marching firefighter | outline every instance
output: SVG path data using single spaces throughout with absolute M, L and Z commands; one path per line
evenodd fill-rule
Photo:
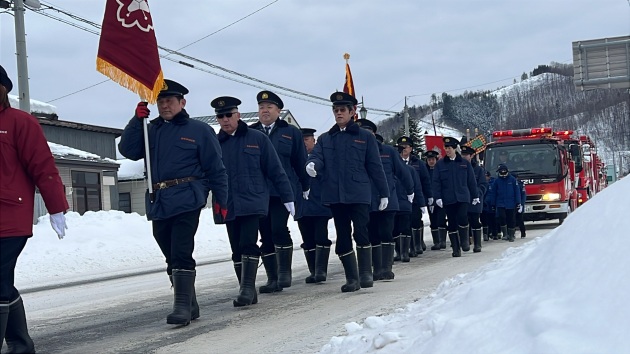
M 430 226 L 433 243 L 431 250 L 435 250 L 446 249 L 446 238 L 447 234 L 446 225 L 446 215 L 444 209 L 435 205 L 429 205 L 428 210 L 430 221 Z M 432 180 L 439 154 L 435 151 L 430 150 L 424 154 L 428 168 L 429 175 Z M 432 183 L 432 190 L 434 187 Z
M 371 181 L 376 185 L 379 199 L 379 210 L 386 210 L 390 196 L 387 181 L 379 154 L 377 142 L 373 134 L 361 128 L 352 120 L 356 111 L 357 100 L 351 95 L 341 92 L 334 92 L 330 98 L 336 123 L 331 129 L 318 137 L 317 143 L 307 161 L 306 170 L 311 177 L 323 175 L 322 192 L 322 203 L 330 206 L 337 233 L 337 238 L 335 250 L 342 262 L 346 278 L 346 284 L 341 287 L 341 292 L 352 292 L 364 287 L 373 287 L 371 247 L 368 235 L 369 209 L 372 198 Z M 357 254 L 353 251 L 352 236 L 357 244 Z
M 522 211 L 521 196 L 521 191 L 518 186 L 516 178 L 510 174 L 507 165 L 501 163 L 497 169 L 498 177 L 493 182 L 490 193 L 490 203 L 495 210 L 497 217 L 497 221 L 504 236 L 503 239 L 512 242 L 514 241 L 515 225 L 515 212 Z
M 300 204 L 302 200 L 308 198 L 310 178 L 304 169 L 307 155 L 304 145 L 301 130 L 279 118 L 284 104 L 280 97 L 270 91 L 262 91 L 257 94 L 259 121 L 251 125 L 251 129 L 256 129 L 266 134 L 269 138 L 276 152 L 289 179 L 296 203 Z M 260 293 L 271 293 L 291 286 L 292 274 L 291 270 L 293 249 L 293 243 L 287 225 L 289 214 L 294 216 L 295 210 L 287 211 L 274 182 L 269 180 L 267 183 L 270 194 L 268 210 L 268 215 L 260 221 L 261 248 L 264 267 L 267 273 L 268 281 L 266 285 L 260 287 Z
M 372 200 L 369 218 L 368 231 L 370 242 L 372 246 L 373 280 L 390 280 L 394 278 L 392 270 L 394 247 L 392 235 L 396 213 L 399 209 L 399 199 L 393 197 L 403 193 L 410 203 L 414 197 L 412 176 L 407 167 L 402 161 L 393 147 L 383 144 L 377 136 L 377 143 L 381 160 L 387 181 L 391 198 L 385 210 L 379 210 L 378 190 L 376 185 L 372 183 Z M 376 135 L 377 128 L 374 123 L 366 119 L 360 119 L 355 122 L 362 128 L 369 131 Z
M 521 196 L 521 207 L 516 210 L 515 219 L 515 223 L 518 227 L 520 231 L 520 237 L 525 239 L 526 235 L 526 228 L 524 222 L 524 207 L 526 200 L 526 191 L 525 186 L 522 180 L 518 178 L 518 174 L 515 172 L 510 173 L 516 178 L 520 192 Z
M 477 159 L 475 158 L 476 152 L 472 147 L 466 146 L 461 146 L 461 154 L 464 159 L 470 162 L 473 167 L 473 169 L 476 181 L 478 195 L 480 200 L 483 199 L 487 190 L 488 186 L 485 175 L 485 171 L 483 167 L 479 166 Z M 468 210 L 468 219 L 472 234 L 474 247 L 473 248 L 473 253 L 481 252 L 482 244 L 481 245 L 482 225 L 480 220 L 480 216 L 483 209 L 483 203 L 478 203 L 475 205 L 471 203 Z
M 216 201 L 215 209 L 226 210 L 228 194 L 226 169 L 223 164 L 221 150 L 215 132 L 205 123 L 190 119 L 185 109 L 186 101 L 184 97 L 189 92 L 187 88 L 177 82 L 167 79 L 158 95 L 157 105 L 160 116 L 150 121 L 148 128 L 149 154 L 154 195 L 145 194 L 147 218 L 152 221 L 153 235 L 165 258 L 167 265 L 167 271 L 174 289 L 174 299 L 173 312 L 167 316 L 167 324 L 188 324 L 191 320 L 199 317 L 199 309 L 195 293 L 196 262 L 193 257 L 195 235 L 198 227 L 201 210 L 206 205 L 210 189 Z M 122 155 L 132 160 L 145 159 L 145 145 L 143 141 L 143 125 L 150 113 L 146 102 L 139 102 L 136 108 L 135 114 L 124 129 L 118 146 Z
M 420 179 L 414 168 L 409 165 L 405 165 L 412 175 L 414 195 L 411 199 L 403 193 L 403 187 L 400 180 L 396 180 L 397 188 L 397 194 L 399 206 L 399 210 L 396 214 L 396 217 L 394 225 L 393 236 L 399 240 L 396 244 L 400 244 L 400 250 L 397 256 L 403 262 L 410 262 L 410 253 L 413 248 L 411 246 L 412 234 L 412 213 L 414 209 L 414 205 L 417 205 L 421 215 L 426 212 L 425 199 L 422 190 Z
M 223 96 L 214 99 L 211 103 L 221 128 L 218 137 L 223 153 L 224 164 L 227 170 L 229 191 L 226 212 L 217 217 L 223 217 L 226 227 L 231 248 L 235 271 L 240 287 L 238 297 L 232 302 L 236 308 L 257 303 L 255 282 L 260 254 L 260 250 L 257 244 L 259 220 L 268 214 L 269 187 L 266 181 L 271 181 L 279 194 L 283 206 L 287 211 L 295 210 L 293 190 L 289 184 L 289 180 L 269 139 L 259 131 L 251 128 L 239 118 L 238 106 L 242 102 L 235 97 Z
M 426 250 L 426 245 L 424 241 L 424 224 L 422 218 L 422 212 L 419 206 L 421 204 L 429 206 L 433 205 L 433 194 L 431 186 L 431 179 L 425 162 L 412 153 L 414 146 L 413 140 L 409 137 L 403 136 L 397 140 L 397 144 L 401 157 L 405 163 L 412 166 L 418 175 L 421 182 L 421 187 L 425 200 L 423 203 L 414 203 L 412 206 L 411 220 L 412 234 L 410 253 L 410 257 L 414 257 Z
M 446 156 L 438 161 L 436 165 L 432 180 L 434 187 L 435 204 L 439 207 L 444 207 L 448 221 L 448 228 L 449 236 L 453 250 L 453 257 L 461 257 L 460 249 L 465 252 L 470 250 L 468 231 L 468 204 L 476 205 L 480 203 L 473 167 L 467 160 L 463 159 L 456 149 L 460 142 L 453 137 L 444 137 L 443 140 L 446 152 Z
M 298 205 L 298 213 L 300 217 L 297 220 L 303 241 L 302 248 L 304 252 L 310 274 L 305 280 L 306 283 L 318 283 L 326 280 L 327 274 L 327 267 L 329 258 L 331 242 L 328 237 L 328 222 L 332 217 L 331 209 L 321 204 L 321 176 L 314 177 L 310 177 L 310 191 L 308 198 Z M 317 130 L 310 128 L 302 128 L 303 140 L 308 154 L 311 153 L 316 143 L 314 134 Z
M 484 197 L 483 210 L 481 215 L 481 219 L 483 232 L 483 237 L 484 241 L 488 241 L 491 237 L 494 241 L 498 239 L 497 230 L 497 226 L 495 212 L 492 207 L 490 199 L 492 186 L 495 178 L 491 175 L 490 171 L 486 171 L 486 175 L 485 177 L 488 185 L 488 189 Z

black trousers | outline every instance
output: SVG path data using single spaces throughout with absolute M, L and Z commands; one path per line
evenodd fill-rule
M 402 212 L 398 211 L 400 212 L 396 212 L 393 230 L 392 234 L 394 238 L 399 235 L 403 235 L 410 236 L 412 235 L 411 228 L 411 213 L 407 212 Z
M 19 293 L 14 284 L 15 269 L 18 257 L 24 248 L 27 241 L 28 237 L 8 237 L 4 238 L 0 238 L 0 301 L 7 301 L 11 302 L 15 300 L 19 297 Z
M 497 221 L 499 226 L 503 226 L 507 225 L 508 228 L 515 228 L 515 209 L 505 209 L 507 208 L 498 207 L 497 209 L 496 207 L 497 215 Z
M 171 275 L 173 269 L 178 269 L 195 270 L 196 263 L 192 255 L 194 248 L 194 237 L 198 227 L 201 208 L 193 211 L 182 213 L 164 220 L 156 220 L 152 221 L 153 227 L 153 235 L 165 258 L 167 265 L 167 273 Z
M 330 204 L 337 235 L 335 253 L 339 255 L 345 254 L 353 250 L 352 239 L 353 237 L 357 246 L 366 246 L 370 245 L 368 234 L 369 210 L 369 205 L 365 204 L 339 204 Z
M 441 208 L 436 205 L 434 205 L 433 210 L 433 212 L 431 212 L 429 207 L 430 228 L 433 230 L 440 228 L 438 227 L 446 228 L 446 214 L 443 208 Z
M 516 212 L 515 215 L 515 223 L 518 228 L 519 228 L 521 233 L 525 233 L 526 230 L 523 217 L 523 213 L 520 213 Z
M 424 227 L 424 224 L 422 218 L 422 212 L 421 207 L 415 204 L 412 204 L 412 211 L 410 216 L 411 222 L 411 227 L 414 229 L 419 229 Z
M 234 220 L 226 222 L 226 227 L 231 248 L 233 262 L 241 262 L 241 255 L 256 256 L 260 256 L 260 250 L 257 242 L 260 215 L 249 215 L 247 216 L 237 216 Z
M 305 250 L 310 250 L 315 249 L 316 245 L 325 246 L 329 246 L 333 243 L 328 239 L 328 220 L 331 218 L 324 216 L 303 216 L 298 221 L 298 227 L 299 227 L 303 242 L 301 248 Z
M 490 211 L 484 211 L 481 215 L 481 220 L 482 224 L 484 227 L 488 227 L 488 233 L 491 235 L 496 236 L 498 232 L 498 228 L 496 220 L 496 215 L 495 217 L 496 212 Z
M 453 203 L 455 204 L 443 205 L 447 216 L 448 222 L 448 232 L 454 232 L 458 231 L 458 227 L 460 226 L 464 227 L 468 225 L 468 203 L 460 202 Z
M 270 197 L 267 216 L 259 220 L 259 229 L 261 237 L 261 249 L 263 254 L 271 253 L 275 252 L 275 245 L 289 246 L 293 244 L 287 224 L 290 213 L 286 208 L 279 197 Z
M 378 212 L 370 212 L 369 216 L 368 233 L 371 245 L 379 245 L 383 242 L 389 243 L 393 241 L 392 235 L 395 221 L 396 211 L 382 211 Z
M 480 218 L 481 213 L 478 213 L 468 212 L 468 222 L 471 229 L 480 229 L 482 228 L 482 224 Z

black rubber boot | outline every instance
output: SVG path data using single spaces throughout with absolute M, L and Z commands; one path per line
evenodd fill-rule
M 293 245 L 286 245 L 280 246 L 276 245 L 275 248 L 277 256 L 278 262 L 278 282 L 279 286 L 283 288 L 287 288 L 291 286 L 292 277 L 292 273 L 291 268 L 292 263 Z
M 349 251 L 351 252 L 339 256 L 340 260 L 342 263 L 344 270 L 346 279 L 346 283 L 341 288 L 341 292 L 352 292 L 356 291 L 360 289 L 359 280 L 359 274 L 356 255 L 354 251 Z
M 485 241 L 489 241 L 489 228 L 488 226 L 484 226 L 482 227 L 483 231 L 483 240 Z
M 330 251 L 330 246 L 324 246 L 316 245 L 315 272 L 315 278 L 316 282 L 321 282 L 326 281 L 327 273 L 327 267 L 329 259 Z
M 473 251 L 475 253 L 481 252 L 482 247 L 481 238 L 482 237 L 481 234 L 482 230 L 480 229 L 472 229 L 473 239 L 474 244 Z
M 508 229 L 507 230 L 507 225 L 503 225 L 499 228 L 501 229 L 502 237 L 501 239 L 506 241 L 509 240 Z
M 412 229 L 412 240 L 414 249 L 417 255 L 419 255 L 423 254 L 424 250 L 426 247 L 423 249 L 423 239 L 422 241 L 423 235 L 423 229 Z
M 241 277 L 239 280 L 240 287 L 237 299 L 233 301 L 233 307 L 239 307 L 246 306 L 257 303 L 257 297 L 255 283 L 259 259 L 259 256 L 251 256 L 241 255 Z
M 305 260 L 306 258 L 308 268 L 310 273 L 310 275 L 305 278 L 305 283 L 309 284 L 312 283 L 316 283 L 315 276 L 315 269 L 316 253 L 316 249 L 312 249 L 308 250 L 304 250 Z
M 469 232 L 468 225 L 464 226 L 459 226 L 458 230 L 459 234 L 459 238 L 460 244 L 462 251 L 466 252 L 470 251 L 469 234 Z
M 419 236 L 421 248 L 422 252 L 419 252 L 419 254 L 422 254 L 427 248 L 426 244 L 424 240 L 424 226 L 417 230 L 419 230 Z
M 191 320 L 195 320 L 199 318 L 200 316 L 199 306 L 196 297 L 196 293 L 194 285 L 193 286 L 192 300 L 191 309 Z M 171 290 L 173 287 L 173 282 L 172 275 L 168 275 L 171 283 Z
M 410 247 L 408 252 L 409 256 L 410 257 L 414 258 L 418 256 L 418 254 L 416 250 L 415 240 L 412 235 L 410 238 Z
M 510 228 L 507 230 L 508 234 L 508 241 L 510 242 L 514 242 L 515 240 L 515 228 Z
M 460 248 L 458 232 L 449 232 L 449 237 L 451 244 L 452 249 L 453 251 L 452 256 L 455 257 L 461 257 L 461 252 Z
M 401 238 L 405 237 L 401 235 L 397 235 L 399 236 L 394 237 L 395 250 L 395 254 L 393 260 L 394 261 L 400 261 L 401 259 Z
M 372 257 L 372 248 L 371 244 L 366 246 L 357 246 L 357 255 L 360 285 L 363 288 L 368 288 L 373 287 Z
M 234 268 L 237 278 L 239 285 L 239 290 L 240 292 L 240 288 L 242 273 L 242 262 L 234 262 Z M 254 300 L 253 298 L 252 304 L 257 304 L 257 294 L 258 293 L 254 292 Z
M 433 247 L 432 245 L 431 250 L 440 250 L 440 245 L 439 230 L 437 229 L 431 229 L 431 234 L 433 242 Z
M 439 228 L 440 247 L 440 249 L 446 249 L 446 243 L 447 233 L 447 229 L 445 228 Z
M 373 276 L 373 281 L 377 281 L 382 279 L 382 273 L 383 269 L 382 260 L 383 256 L 382 255 L 382 244 L 377 244 L 379 245 L 373 245 L 372 248 L 372 254 Z
M 410 262 L 410 257 L 409 253 L 411 240 L 411 236 L 406 235 L 402 235 L 400 236 L 401 242 L 401 261 L 404 262 Z
M 9 303 L 8 308 L 8 313 L 6 319 L 5 339 L 7 344 L 8 349 L 7 353 L 34 353 L 35 349 L 34 344 L 28 332 L 25 312 L 21 295 L 17 299 Z
M 192 317 L 192 294 L 194 290 L 195 270 L 174 269 L 172 274 L 174 291 L 174 297 L 173 312 L 167 316 L 167 324 L 189 325 Z
M 260 286 L 259 291 L 261 294 L 266 293 L 270 293 L 282 291 L 282 287 L 278 283 L 278 263 L 275 251 L 274 253 L 265 254 L 261 256 L 266 273 L 268 279 L 266 285 Z
M 0 348 L 4 342 L 5 335 L 6 331 L 8 318 L 9 314 L 9 302 L 7 301 L 0 301 Z
M 526 232 L 525 230 L 521 230 L 520 235 L 521 238 L 526 238 Z
M 394 280 L 394 274 L 392 271 L 395 243 L 382 243 L 382 267 L 381 280 Z

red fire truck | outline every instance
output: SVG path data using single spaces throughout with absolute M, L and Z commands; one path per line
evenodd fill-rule
M 527 129 L 497 131 L 493 132 L 493 141 L 487 144 L 484 159 L 484 166 L 487 170 L 496 175 L 497 166 L 502 163 L 506 164 L 526 186 L 527 194 L 524 213 L 524 219 L 530 221 L 558 219 L 561 224 L 569 213 L 577 207 L 577 192 L 575 186 L 575 176 L 580 169 L 572 158 L 573 154 L 581 154 L 580 145 L 568 143 L 573 131 L 567 131 L 554 133 L 551 128 L 533 128 Z

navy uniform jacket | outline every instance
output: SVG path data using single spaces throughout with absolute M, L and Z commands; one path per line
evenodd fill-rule
M 425 162 L 420 159 L 415 155 L 411 155 L 410 158 L 409 163 L 417 172 L 419 176 L 426 205 L 428 204 L 428 198 L 433 198 L 433 194 L 432 187 L 431 177 L 428 171 L 428 167 Z
M 399 155 L 396 149 L 388 145 L 377 142 L 379 149 L 380 156 L 391 196 L 397 196 L 397 190 L 404 194 L 409 195 L 414 192 L 414 182 L 412 178 L 412 173 L 415 173 L 415 170 L 410 171 Z M 378 211 L 380 200 L 377 188 L 372 182 L 372 196 L 371 211 L 374 212 Z M 383 211 L 399 211 L 398 197 L 389 199 L 387 208 Z
M 278 192 L 283 203 L 294 202 L 294 195 L 287 176 L 271 143 L 266 134 L 253 129 L 249 129 L 246 123 L 239 120 L 238 127 L 233 136 L 220 130 L 218 137 L 223 153 L 223 159 L 228 173 L 229 181 L 228 210 L 226 221 L 234 220 L 238 216 L 257 215 L 264 216 L 268 214 L 269 192 L 267 181 L 271 181 Z
M 307 156 L 306 149 L 304 145 L 302 132 L 297 128 L 278 118 L 268 136 L 274 148 L 289 179 L 291 187 L 294 192 L 294 197 L 297 202 L 303 199 L 300 192 L 309 190 L 310 186 L 310 177 L 306 172 L 305 167 Z M 270 196 L 276 197 L 281 196 L 272 180 L 267 180 Z M 265 134 L 264 127 L 260 121 L 250 125 L 251 128 L 259 130 Z
M 332 213 L 329 207 L 324 206 L 321 201 L 321 178 L 319 175 L 310 179 L 310 191 L 308 200 L 303 200 L 302 196 L 297 197 L 302 199 L 300 206 L 298 210 L 296 210 L 296 215 L 295 220 L 305 216 L 308 217 L 325 217 L 332 218 Z
M 486 172 L 484 168 L 478 165 L 475 159 L 472 164 L 476 181 L 477 187 L 478 196 L 481 202 L 475 205 L 470 204 L 468 208 L 468 213 L 482 213 L 483 209 L 483 204 L 488 187 L 488 183 L 487 183 L 485 174 Z
M 306 163 L 314 162 L 316 172 L 322 179 L 322 204 L 327 205 L 339 203 L 346 204 L 371 204 L 371 179 L 374 183 L 378 192 L 378 197 L 391 197 L 380 157 L 376 139 L 372 133 L 360 127 L 351 120 L 343 131 L 336 125 L 318 137 L 317 143 Z
M 518 185 L 518 182 L 514 176 L 510 175 L 506 177 L 498 177 L 493 182 L 491 190 L 490 203 L 492 207 L 511 209 L 515 209 L 518 204 L 521 204 L 521 190 Z
M 412 177 L 413 183 L 413 190 L 415 194 L 414 196 L 413 203 L 409 202 L 400 181 L 397 181 L 397 199 L 399 203 L 399 212 L 412 212 L 412 205 L 416 205 L 420 207 L 426 206 L 425 199 L 422 191 L 422 187 L 420 179 L 413 166 L 404 164 L 405 168 L 409 170 Z
M 148 220 L 163 220 L 182 213 L 202 208 L 206 205 L 209 192 L 211 189 L 218 203 L 223 206 L 227 205 L 228 195 L 228 186 L 226 170 L 223 164 L 221 150 L 215 133 L 208 124 L 189 119 L 187 111 L 183 110 L 170 121 L 166 121 L 161 117 L 151 120 L 148 129 L 152 184 L 174 179 L 196 176 L 197 180 L 154 191 L 154 202 L 150 203 L 147 190 L 146 199 L 146 213 Z M 145 153 L 142 120 L 134 116 L 124 129 L 118 147 L 121 154 L 133 161 L 145 158 Z
M 495 177 L 490 177 L 490 179 L 488 182 L 488 188 L 484 197 L 483 204 L 483 212 L 492 212 L 493 205 L 491 204 L 492 188 L 493 183 L 495 179 Z
M 459 153 L 456 153 L 455 159 L 453 160 L 446 156 L 442 158 L 436 163 L 432 179 L 434 196 L 435 200 L 442 199 L 443 205 L 447 205 L 454 204 L 458 202 L 466 203 L 470 203 L 474 198 L 478 198 L 477 184 L 471 163 L 463 159 Z

